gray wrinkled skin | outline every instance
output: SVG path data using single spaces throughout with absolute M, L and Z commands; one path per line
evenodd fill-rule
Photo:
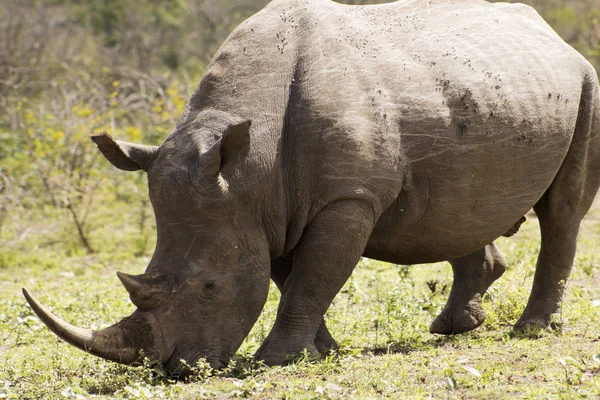
M 216 367 L 223 366 L 236 351 L 258 317 L 266 299 L 270 276 L 282 292 L 277 320 L 256 356 L 270 365 L 285 363 L 286 357 L 305 349 L 315 355 L 337 346 L 323 323 L 323 315 L 362 256 L 404 265 L 450 260 L 456 277 L 447 307 L 431 326 L 431 332 L 450 334 L 474 329 L 484 321 L 481 298 L 489 285 L 503 273 L 507 263 L 492 241 L 517 229 L 523 215 L 533 207 L 541 223 L 542 243 L 531 298 L 516 328 L 547 327 L 560 301 L 572 265 L 580 221 L 589 208 L 600 184 L 600 103 L 596 73 L 583 57 L 561 40 L 533 9 L 523 5 L 491 4 L 477 0 L 409 0 L 377 6 L 345 6 L 326 0 L 277 0 L 234 30 L 213 59 L 174 130 L 158 149 L 114 141 L 106 136 L 94 138 L 107 158 L 122 169 L 146 169 L 158 230 L 158 246 L 145 274 L 134 283 L 123 280 L 136 306 L 155 315 L 163 335 L 164 347 L 153 355 L 172 370 L 180 358 L 192 364 L 204 356 Z

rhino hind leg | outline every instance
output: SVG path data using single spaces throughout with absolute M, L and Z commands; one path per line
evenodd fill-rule
M 525 331 L 529 329 L 546 329 L 550 327 L 552 315 L 559 310 L 567 280 L 573 264 L 579 227 L 584 211 L 571 209 L 568 213 L 564 203 L 557 207 L 560 203 L 557 198 L 565 193 L 554 192 L 551 188 L 534 208 L 539 220 L 542 240 L 537 262 L 532 289 L 526 308 L 514 327 L 515 330 Z M 591 195 L 583 204 L 590 204 L 593 197 Z M 587 211 L 587 207 L 583 208 Z
M 283 295 L 284 286 L 285 282 L 292 271 L 293 263 L 291 256 L 283 256 L 271 262 L 271 278 Z M 325 354 L 329 351 L 338 349 L 339 347 L 337 343 L 330 333 L 326 325 L 323 319 L 315 337 L 315 345 L 317 349 L 321 354 Z
M 571 270 L 575 254 L 578 229 L 578 224 L 569 223 L 564 226 L 558 226 L 552 221 L 541 222 L 545 218 L 540 216 L 540 222 L 542 234 L 542 242 L 535 273 L 533 286 L 528 303 L 523 313 L 515 325 L 513 329 L 524 331 L 531 329 L 546 329 L 550 327 L 552 314 L 559 310 L 566 282 Z M 538 212 L 538 216 L 544 215 Z
M 566 283 L 572 267 L 575 255 L 577 238 L 581 221 L 591 206 L 600 185 L 600 174 L 597 169 L 600 164 L 600 92 L 596 75 L 592 73 L 585 79 L 581 95 L 580 105 L 575 128 L 568 152 L 558 172 L 549 188 L 534 207 L 540 223 L 541 239 L 541 247 L 537 262 L 532 289 L 526 308 L 514 327 L 517 331 L 531 328 L 549 328 L 551 321 L 551 316 L 559 309 Z
M 453 269 L 454 279 L 449 299 L 444 309 L 430 326 L 430 332 L 440 334 L 454 334 L 466 332 L 474 329 L 482 324 L 486 316 L 482 306 L 482 297 L 490 285 L 503 274 L 506 269 L 506 262 L 503 256 L 495 244 L 491 243 L 484 248 L 461 258 L 450 261 Z

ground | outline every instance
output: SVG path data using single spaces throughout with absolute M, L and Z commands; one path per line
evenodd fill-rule
M 287 367 L 266 368 L 252 363 L 252 355 L 266 336 L 273 321 L 279 296 L 273 285 L 263 314 L 227 370 L 213 371 L 201 364 L 189 383 L 169 381 L 157 368 L 125 367 L 90 356 L 57 339 L 33 314 L 21 294 L 21 287 L 27 287 L 55 312 L 69 322 L 86 327 L 99 328 L 116 321 L 134 310 L 114 272 L 142 273 L 149 256 L 136 257 L 113 243 L 126 243 L 128 232 L 111 232 L 118 237 L 95 255 L 76 251 L 60 256 L 42 245 L 28 252 L 4 252 L 0 265 L 0 399 L 103 398 L 151 399 L 244 398 L 342 399 L 355 398 L 423 398 L 456 399 L 517 397 L 526 398 L 600 398 L 600 204 L 598 200 L 582 226 L 577 257 L 561 312 L 556 317 L 553 331 L 515 334 L 511 330 L 526 302 L 530 289 L 539 243 L 538 223 L 532 213 L 515 237 L 499 239 L 498 243 L 510 264 L 506 274 L 492 286 L 483 301 L 488 316 L 485 323 L 474 332 L 448 337 L 428 334 L 428 325 L 444 306 L 451 283 L 451 269 L 447 263 L 415 266 L 397 266 L 364 259 L 332 305 L 326 318 L 331 331 L 341 344 L 341 350 L 316 363 L 302 358 Z M 44 228 L 41 222 L 24 236 L 36 236 Z

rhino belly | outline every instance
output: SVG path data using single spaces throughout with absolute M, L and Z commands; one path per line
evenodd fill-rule
M 459 146 L 448 146 L 446 151 L 410 164 L 404 188 L 396 200 L 381 216 L 372 234 L 364 255 L 367 257 L 400 264 L 414 264 L 454 259 L 478 250 L 511 230 L 520 220 L 541 198 L 553 181 L 566 155 L 570 142 L 568 137 L 558 135 L 551 140 L 547 137 L 543 144 L 515 139 L 498 143 L 481 144 L 470 149 Z

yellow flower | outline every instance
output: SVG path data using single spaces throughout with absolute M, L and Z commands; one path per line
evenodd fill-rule
M 55 141 L 59 141 L 63 139 L 64 137 L 64 132 L 57 130 L 57 132 L 56 130 L 52 136 L 52 139 Z
M 81 118 L 86 118 L 90 117 L 93 113 L 92 109 L 87 106 L 88 105 L 82 105 L 78 106 L 74 106 L 72 110 L 75 114 L 77 116 Z
M 142 138 L 142 134 L 140 129 L 134 126 L 129 126 L 125 128 L 125 134 L 128 138 L 129 139 L 133 141 L 140 141 Z

